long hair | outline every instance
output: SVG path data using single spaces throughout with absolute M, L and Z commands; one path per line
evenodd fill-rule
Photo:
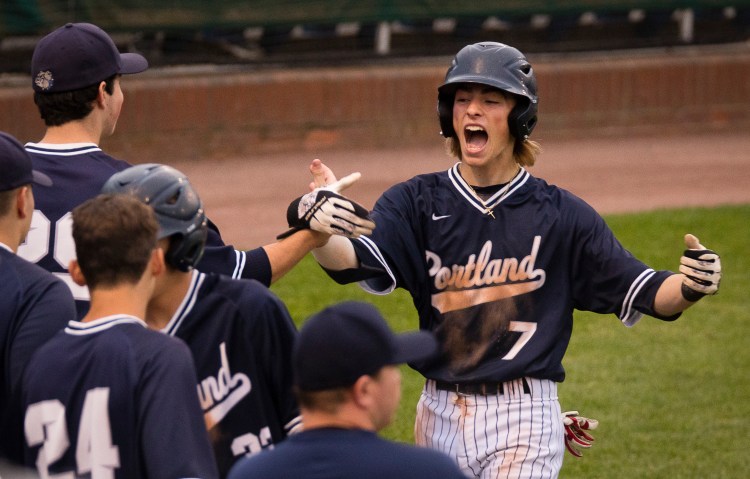
M 516 139 L 513 155 L 515 162 L 521 166 L 528 167 L 532 166 L 536 163 L 537 156 L 541 153 L 542 149 L 540 144 L 533 140 L 527 140 L 520 142 Z M 457 137 L 453 136 L 445 140 L 446 150 L 449 155 L 461 161 L 462 155 L 460 144 Z

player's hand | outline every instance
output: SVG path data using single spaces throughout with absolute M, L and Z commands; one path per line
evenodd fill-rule
M 562 414 L 562 418 L 565 430 L 565 445 L 568 451 L 575 457 L 581 457 L 582 453 L 580 449 L 585 449 L 589 448 L 593 445 L 594 437 L 585 432 L 591 430 L 598 428 L 598 421 L 593 419 L 583 417 L 579 415 L 578 411 L 569 411 Z
M 287 212 L 287 220 L 291 229 L 277 236 L 277 239 L 282 239 L 301 229 L 310 229 L 324 233 L 340 235 L 352 238 L 371 234 L 375 226 L 369 216 L 369 211 L 357 203 L 339 194 L 340 191 L 344 190 L 360 178 L 360 173 L 353 173 L 325 187 L 319 187 L 291 202 Z
M 687 300 L 693 302 L 697 301 L 706 295 L 717 294 L 721 278 L 721 266 L 720 257 L 713 251 L 704 247 L 695 236 L 686 233 L 685 238 L 686 249 L 680 260 L 679 272 L 683 274 L 681 290 L 683 297 Z
M 311 191 L 317 188 L 326 186 L 334 183 L 338 180 L 332 170 L 319 159 L 314 159 L 311 163 L 309 170 L 313 177 L 313 181 L 308 184 Z

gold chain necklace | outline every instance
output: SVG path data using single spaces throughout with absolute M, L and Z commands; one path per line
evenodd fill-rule
M 473 193 L 476 198 L 481 204 L 484 209 L 484 214 L 488 215 L 495 219 L 494 213 L 493 212 L 493 208 L 490 208 L 482 198 L 476 191 L 473 186 L 467 183 L 467 184 Z
M 473 193 L 476 199 L 480 202 L 484 209 L 484 214 L 491 216 L 494 219 L 496 219 L 493 212 L 495 206 L 489 207 L 482 197 L 479 195 L 472 185 L 470 185 L 464 178 L 464 181 L 469 187 Z M 516 172 L 508 183 L 500 190 L 501 194 L 499 198 L 496 203 L 496 205 L 500 203 L 509 193 L 511 184 L 521 171 L 519 166 Z

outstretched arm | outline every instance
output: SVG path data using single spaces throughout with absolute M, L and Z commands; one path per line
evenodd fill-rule
M 263 246 L 265 252 L 271 267 L 271 284 L 280 279 L 302 260 L 304 256 L 315 248 L 324 245 L 330 236 L 327 234 L 307 229 L 308 230 L 301 230 L 287 237 L 280 241 Z
M 719 255 L 701 245 L 698 238 L 688 233 L 685 237 L 686 249 L 680 261 L 679 274 L 674 274 L 664 281 L 657 292 L 654 302 L 654 308 L 657 313 L 664 316 L 671 316 L 683 311 L 691 306 L 705 295 L 712 295 L 717 293 L 721 277 L 721 264 Z

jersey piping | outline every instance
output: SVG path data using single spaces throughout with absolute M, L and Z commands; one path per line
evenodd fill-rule
M 181 303 L 168 323 L 161 331 L 171 336 L 175 336 L 184 320 L 192 310 L 196 303 L 198 297 L 198 293 L 206 277 L 206 273 L 201 273 L 194 269 L 191 274 L 191 281 L 187 292 Z
M 27 143 L 24 145 L 27 151 L 35 153 L 53 156 L 73 156 L 93 152 L 102 151 L 99 146 L 93 143 L 54 144 L 42 143 Z
M 460 162 L 458 162 L 448 170 L 448 175 L 454 187 L 471 205 L 484 214 L 488 209 L 492 209 L 501 203 L 526 183 L 530 175 L 525 169 L 521 167 L 513 179 L 506 185 L 490 197 L 487 201 L 483 201 L 478 197 L 473 189 L 463 178 L 460 174 L 459 169 Z
M 121 324 L 138 324 L 146 328 L 148 327 L 144 321 L 134 316 L 126 315 L 111 315 L 87 322 L 70 321 L 64 330 L 67 334 L 79 336 L 95 334 Z

